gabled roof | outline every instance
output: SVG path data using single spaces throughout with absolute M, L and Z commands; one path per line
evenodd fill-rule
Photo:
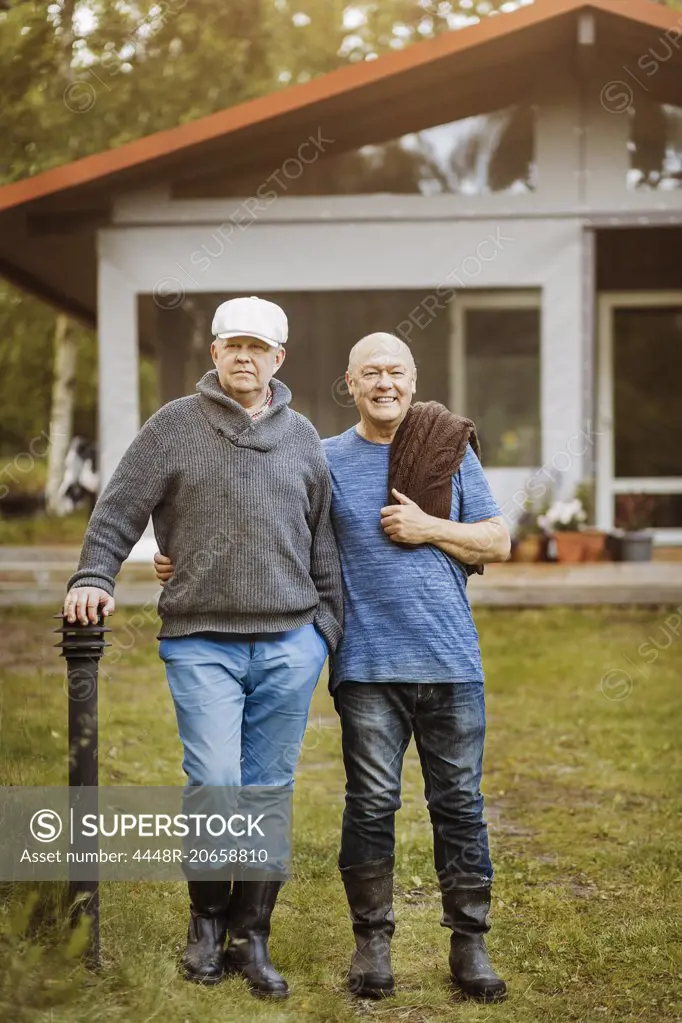
M 0 188 L 0 227 L 10 234 L 35 215 L 48 219 L 68 215 L 73 245 L 67 246 L 75 258 L 88 237 L 94 263 L 94 238 L 97 225 L 106 222 L 114 195 L 167 181 L 181 182 L 197 175 L 197 169 L 220 171 L 235 177 L 260 169 L 270 170 L 295 153 L 300 142 L 321 129 L 324 137 L 334 139 L 334 153 L 509 104 L 509 99 L 532 91 L 544 69 L 562 66 L 574 71 L 577 47 L 576 15 L 582 11 L 594 12 L 599 53 L 610 51 L 635 62 L 651 45 L 660 45 L 664 33 L 682 29 L 682 15 L 648 0 L 539 0 L 514 12 L 485 18 L 477 24 L 369 61 L 345 67 L 305 83 L 229 108 L 197 120 L 67 164 Z M 22 244 L 17 248 L 5 238 L 0 247 L 0 272 L 71 311 L 92 321 L 94 312 L 94 265 L 68 284 L 51 271 L 45 251 L 38 260 L 30 258 L 30 237 L 21 230 Z M 682 77 L 679 60 L 671 61 L 646 81 L 649 98 L 682 104 Z M 39 238 L 34 244 L 49 245 L 50 238 Z

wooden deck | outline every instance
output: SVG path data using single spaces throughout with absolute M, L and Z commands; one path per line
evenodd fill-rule
M 637 604 L 641 605 L 682 604 L 682 562 L 656 560 L 649 563 L 604 563 L 569 565 L 555 564 L 508 564 L 487 566 L 483 576 L 474 576 L 468 584 L 473 605 L 530 607 L 552 605 Z M 79 549 L 74 547 L 0 547 L 0 606 L 25 605 L 45 605 L 58 610 L 64 595 L 66 582 L 78 562 Z M 155 582 L 151 565 L 127 563 L 123 568 L 115 591 L 119 606 L 143 605 L 156 600 L 160 589 Z
M 472 605 L 521 606 L 619 604 L 657 605 L 682 603 L 682 563 L 653 561 L 648 563 L 618 563 L 604 562 L 589 564 L 508 564 L 487 566 L 483 576 L 473 576 L 469 584 L 469 591 Z

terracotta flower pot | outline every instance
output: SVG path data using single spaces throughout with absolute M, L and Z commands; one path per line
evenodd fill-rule
M 583 544 L 583 556 L 582 560 L 588 562 L 597 562 L 605 559 L 606 533 L 596 530 L 587 530 L 581 533 Z
M 540 534 L 531 534 L 516 542 L 513 548 L 511 560 L 514 562 L 525 563 L 533 563 L 541 560 L 545 541 L 545 538 Z
M 579 531 L 557 531 L 554 535 L 557 553 L 557 558 L 559 562 L 570 563 L 580 563 L 583 559 L 583 533 Z

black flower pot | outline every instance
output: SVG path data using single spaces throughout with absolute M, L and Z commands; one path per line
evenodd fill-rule
M 607 550 L 612 560 L 622 562 L 648 562 L 652 560 L 653 552 L 653 535 L 649 532 L 639 531 L 641 532 L 626 532 L 619 534 L 611 534 L 607 541 Z

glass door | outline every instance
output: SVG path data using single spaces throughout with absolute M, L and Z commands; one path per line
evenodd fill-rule
M 600 297 L 597 496 L 599 524 L 604 528 L 653 529 L 659 543 L 682 543 L 682 292 L 647 292 L 641 293 L 604 294 Z

